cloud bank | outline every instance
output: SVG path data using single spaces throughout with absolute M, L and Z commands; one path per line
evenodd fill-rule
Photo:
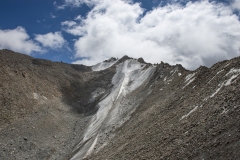
M 29 55 L 30 54 L 33 52 L 42 52 L 42 50 L 40 46 L 37 43 L 30 39 L 30 38 L 26 31 L 23 27 L 17 27 L 17 28 L 10 30 L 11 29 L 5 30 L 1 30 L 0 28 L 0 49 L 8 49 L 13 50 L 17 52 L 21 52 Z
M 223 4 L 205 1 L 201 1 L 193 3 L 189 2 L 185 7 L 177 4 L 173 4 L 161 7 L 157 7 L 146 13 L 139 3 L 134 3 L 129 0 L 74 0 L 64 0 L 73 6 L 79 6 L 83 3 L 86 3 L 93 6 L 93 7 L 86 17 L 70 21 L 63 22 L 62 25 L 65 31 L 79 37 L 75 44 L 75 57 L 81 59 L 76 62 L 87 65 L 91 65 L 111 57 L 122 57 L 124 54 L 132 57 L 142 57 L 148 62 L 157 63 L 164 61 L 173 64 L 179 63 L 189 69 L 195 69 L 200 65 L 211 66 L 212 64 L 224 59 L 228 59 L 239 55 L 240 41 L 240 23 L 231 6 L 227 6 Z M 237 9 L 237 0 L 234 5 Z M 86 58 L 81 61 L 82 57 Z

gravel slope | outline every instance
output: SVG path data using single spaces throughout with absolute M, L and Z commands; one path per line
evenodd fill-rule
M 134 60 L 126 56 L 120 59 L 113 65 L 105 70 L 97 71 L 92 71 L 90 67 L 48 61 L 34 58 L 7 50 L 0 50 L 0 159 L 10 160 L 15 159 L 72 159 L 79 151 L 83 153 L 77 159 L 172 159 L 238 159 L 240 155 L 240 82 L 240 57 L 231 60 L 220 62 L 210 68 L 200 67 L 194 71 L 188 71 L 180 65 L 171 66 L 162 62 L 158 65 L 146 64 L 143 59 Z M 118 91 L 117 85 L 121 86 L 115 97 L 116 99 L 110 107 L 109 112 L 93 135 L 93 138 L 85 142 L 83 140 L 99 112 L 101 108 L 111 104 L 101 105 L 106 101 L 108 96 Z M 137 67 L 130 72 L 126 70 L 119 75 L 119 66 L 132 60 Z M 141 75 L 151 67 L 155 67 L 153 72 L 147 76 L 147 80 L 140 78 L 144 83 L 133 88 Z M 88 147 L 83 150 L 81 143 L 89 143 L 90 151 Z M 112 80 L 122 76 L 116 83 Z M 107 60 L 103 66 L 109 66 Z

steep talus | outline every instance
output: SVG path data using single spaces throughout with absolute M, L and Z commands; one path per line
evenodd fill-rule
M 194 71 L 188 71 L 179 66 L 169 66 L 163 63 L 159 65 L 151 82 L 152 91 L 139 107 L 132 117 L 108 144 L 105 148 L 88 159 L 225 159 L 238 159 L 240 155 L 239 151 L 240 147 L 240 125 L 239 121 L 240 115 L 240 92 L 238 88 L 240 87 L 240 58 L 236 58 L 229 61 L 219 62 L 209 69 L 205 67 L 201 67 Z
M 62 159 L 69 156 L 77 142 L 81 137 L 81 133 L 87 125 L 92 115 L 96 112 L 97 108 L 95 104 L 102 95 L 97 96 L 93 102 L 88 101 L 92 97 L 92 93 L 98 86 L 107 91 L 110 87 L 111 80 L 115 70 L 111 69 L 104 72 L 97 72 L 93 73 L 90 67 L 79 65 L 72 65 L 61 63 L 54 63 L 50 61 L 39 59 L 35 59 L 28 56 L 17 53 L 7 50 L 1 50 L 0 53 L 0 108 L 0 138 L 1 140 L 0 159 L 51 159 Z
M 186 70 L 180 65 L 170 65 L 166 63 L 154 64 L 146 63 L 142 58 L 136 59 L 125 56 L 120 59 L 111 58 L 92 67 L 80 65 L 73 65 L 34 58 L 7 50 L 0 50 L 0 57 L 0 159 L 70 159 L 74 160 L 85 159 L 194 159 L 238 159 L 240 155 L 240 89 L 240 57 L 220 62 L 209 68 L 201 66 L 195 71 Z

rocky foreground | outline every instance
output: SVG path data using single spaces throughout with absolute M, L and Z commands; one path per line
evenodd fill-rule
M 64 159 L 146 159 L 239 159 L 240 153 L 240 57 L 231 60 L 219 62 L 210 68 L 200 67 L 194 71 L 188 71 L 180 65 L 171 66 L 166 63 L 154 64 L 148 64 L 142 59 L 133 59 L 126 56 L 118 60 L 114 58 L 91 67 L 80 65 L 73 65 L 34 58 L 7 50 L 0 50 L 0 159 L 8 160 L 17 159 Z

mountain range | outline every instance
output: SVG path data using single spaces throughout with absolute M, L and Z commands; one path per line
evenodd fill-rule
M 5 160 L 22 159 L 50 160 L 55 159 L 59 160 L 104 159 L 165 159 L 239 159 L 240 153 L 240 57 L 215 63 L 211 68 L 201 66 L 193 71 L 188 70 L 179 64 L 175 65 L 170 65 L 159 60 L 158 64 L 146 63 L 142 58 L 136 59 L 126 56 L 120 59 L 112 58 L 101 63 L 91 66 L 78 65 L 33 58 L 29 56 L 8 50 L 0 50 L 0 158 Z

